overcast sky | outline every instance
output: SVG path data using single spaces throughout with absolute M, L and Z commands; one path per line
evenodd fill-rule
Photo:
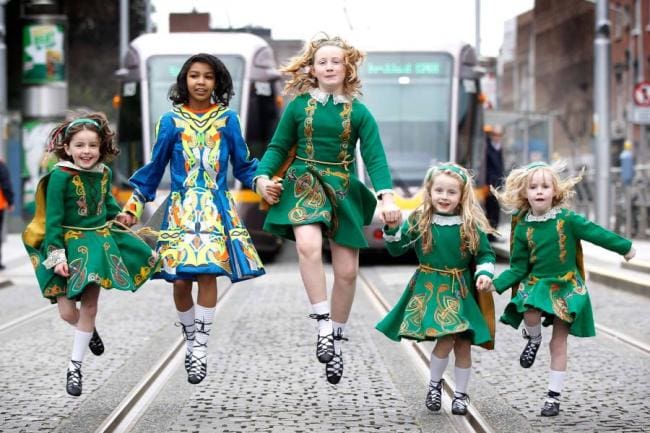
M 319 31 L 343 36 L 354 42 L 355 38 L 379 35 L 399 38 L 406 40 L 425 37 L 438 41 L 451 41 L 460 40 L 475 44 L 475 0 L 331 0 L 327 1 L 311 0 L 150 0 L 157 10 L 152 19 L 160 32 L 168 32 L 168 12 L 190 12 L 193 8 L 200 12 L 211 12 L 211 27 L 239 27 L 252 25 L 272 28 L 272 37 L 279 39 L 309 39 Z M 534 0 L 480 0 L 481 26 L 481 55 L 497 56 L 503 41 L 504 23 L 533 7 Z

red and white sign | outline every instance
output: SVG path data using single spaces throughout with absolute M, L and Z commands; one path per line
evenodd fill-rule
M 643 107 L 650 107 L 650 82 L 646 81 L 635 84 L 633 93 L 633 97 L 635 105 Z

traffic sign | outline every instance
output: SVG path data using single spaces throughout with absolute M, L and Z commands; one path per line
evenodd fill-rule
M 643 107 L 650 107 L 650 82 L 646 81 L 636 83 L 633 93 L 633 97 L 635 105 Z

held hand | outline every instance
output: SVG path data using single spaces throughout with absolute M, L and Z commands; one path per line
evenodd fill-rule
M 633 247 L 624 255 L 624 259 L 627 261 L 631 260 L 636 255 L 636 251 L 634 247 Z
M 397 205 L 393 202 L 392 194 L 384 194 L 381 200 L 381 211 L 380 216 L 383 222 L 390 227 L 394 227 L 400 224 L 402 216 L 401 211 Z
M 118 214 L 115 218 L 117 221 L 126 226 L 129 227 L 133 226 L 137 221 L 137 218 L 133 215 L 129 213 L 123 212 Z
M 274 181 L 261 177 L 256 180 L 256 189 L 258 194 L 262 195 L 265 201 L 272 205 L 277 203 L 281 194 L 283 187 L 281 181 Z
M 67 262 L 57 264 L 54 268 L 54 271 L 56 274 L 66 278 L 70 276 Z
M 491 282 L 491 278 L 485 275 L 480 275 L 477 279 L 476 286 L 478 290 L 483 291 L 490 291 L 490 286 L 492 286 Z

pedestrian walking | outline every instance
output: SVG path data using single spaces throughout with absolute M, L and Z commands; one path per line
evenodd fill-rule
M 127 228 L 113 220 L 121 211 L 111 192 L 112 171 L 105 164 L 120 152 L 114 143 L 114 136 L 103 113 L 92 113 L 77 116 L 59 125 L 50 132 L 48 150 L 60 159 L 52 170 L 39 181 L 36 194 L 36 211 L 33 219 L 23 233 L 23 240 L 36 274 L 43 296 L 57 304 L 61 318 L 75 327 L 72 353 L 68 367 L 66 389 L 69 395 L 78 396 L 82 393 L 82 362 L 88 345 L 95 356 L 104 353 L 104 345 L 95 327 L 100 288 L 134 291 L 146 281 L 156 264 L 155 254 L 147 244 Z
M 572 177 L 563 175 L 567 163 L 558 160 L 551 165 L 544 162 L 535 162 L 510 172 L 506 179 L 504 187 L 494 192 L 502 206 L 513 214 L 510 261 L 510 267 L 493 280 L 491 287 L 501 294 L 512 286 L 513 296 L 499 320 L 517 329 L 524 320 L 523 336 L 528 341 L 520 357 L 520 365 L 524 368 L 530 368 L 533 364 L 542 341 L 541 326 L 553 326 L 551 341 L 549 345 L 551 358 L 548 392 L 541 412 L 542 417 L 559 415 L 560 399 L 567 368 L 567 342 L 569 334 L 579 337 L 595 337 L 594 319 L 589 295 L 585 282 L 581 240 L 585 240 L 622 255 L 629 261 L 636 253 L 630 241 L 590 221 L 566 207 L 575 193 L 574 186 L 582 179 L 582 175 Z
M 3 240 L 4 230 L 4 221 L 5 211 L 13 212 L 14 195 L 10 180 L 9 171 L 7 166 L 4 160 L 0 159 L 0 270 L 4 270 L 5 266 L 2 261 L 2 250 L 1 248 Z
M 401 214 L 393 199 L 392 181 L 376 122 L 367 108 L 357 99 L 362 85 L 356 73 L 364 54 L 341 38 L 324 35 L 306 43 L 300 54 L 292 59 L 282 70 L 291 76 L 285 87 L 285 93 L 294 98 L 287 106 L 274 135 L 260 163 L 256 176 L 256 189 L 271 206 L 265 220 L 264 229 L 279 236 L 296 241 L 300 272 L 312 309 L 310 317 L 318 321 L 316 356 L 325 366 L 327 380 L 334 385 L 340 381 L 343 373 L 343 361 L 341 347 L 354 296 L 358 271 L 359 249 L 368 246 L 362 226 L 370 224 L 379 198 L 382 220 L 392 223 L 400 222 Z M 322 254 L 323 237 L 329 240 L 334 276 L 331 307 L 328 302 Z M 360 152 L 375 190 L 374 195 L 356 176 L 355 152 L 357 140 L 360 142 Z M 271 179 L 289 156 L 294 154 L 282 181 Z
M 159 234 L 157 248 L 163 267 L 151 278 L 161 278 L 173 283 L 174 302 L 186 344 L 185 366 L 190 384 L 199 384 L 207 376 L 207 341 L 212 328 L 217 298 L 217 276 L 226 276 L 236 282 L 263 275 L 264 268 L 247 231 L 237 213 L 236 206 L 227 184 L 228 165 L 232 166 L 234 175 L 245 187 L 252 188 L 252 182 L 258 161 L 250 158 L 248 146 L 243 138 L 237 114 L 227 106 L 234 94 L 231 75 L 221 60 L 212 55 L 202 53 L 191 56 L 185 62 L 168 94 L 174 108 L 162 115 L 156 129 L 157 137 L 150 162 L 138 170 L 129 180 L 135 191 L 125 206 L 124 224 L 131 225 L 141 218 L 144 204 L 153 200 L 167 166 L 171 176 L 171 193 L 165 205 L 166 211 Z M 195 280 L 199 286 L 196 304 L 192 296 L 192 287 Z
M 452 414 L 465 415 L 469 404 L 468 387 L 471 369 L 471 345 L 483 345 L 487 348 L 493 348 L 494 334 L 494 309 L 490 293 L 476 291 L 489 288 L 494 271 L 495 256 L 487 239 L 487 234 L 493 232 L 474 194 L 472 178 L 467 170 L 453 163 L 446 163 L 429 168 L 423 183 L 423 202 L 402 225 L 392 223 L 383 228 L 386 247 L 391 255 L 399 256 L 414 248 L 419 265 L 397 303 L 375 327 L 392 340 L 399 341 L 403 338 L 419 341 L 432 340 L 436 342 L 430 358 L 430 381 L 425 403 L 428 410 L 437 411 L 441 409 L 442 376 L 447 366 L 452 348 L 455 355 L 455 390 L 452 406 Z M 483 308 L 487 319 L 482 315 Z
M 497 124 L 493 126 L 491 130 L 486 137 L 487 144 L 486 149 L 486 165 L 487 185 L 496 188 L 500 186 L 503 181 L 504 173 L 503 148 L 502 142 L 503 136 L 503 127 Z M 486 197 L 485 206 L 487 218 L 492 228 L 498 230 L 500 215 L 500 209 L 498 201 L 494 195 L 490 192 Z M 487 238 L 492 241 L 496 240 L 495 236 L 491 234 Z

